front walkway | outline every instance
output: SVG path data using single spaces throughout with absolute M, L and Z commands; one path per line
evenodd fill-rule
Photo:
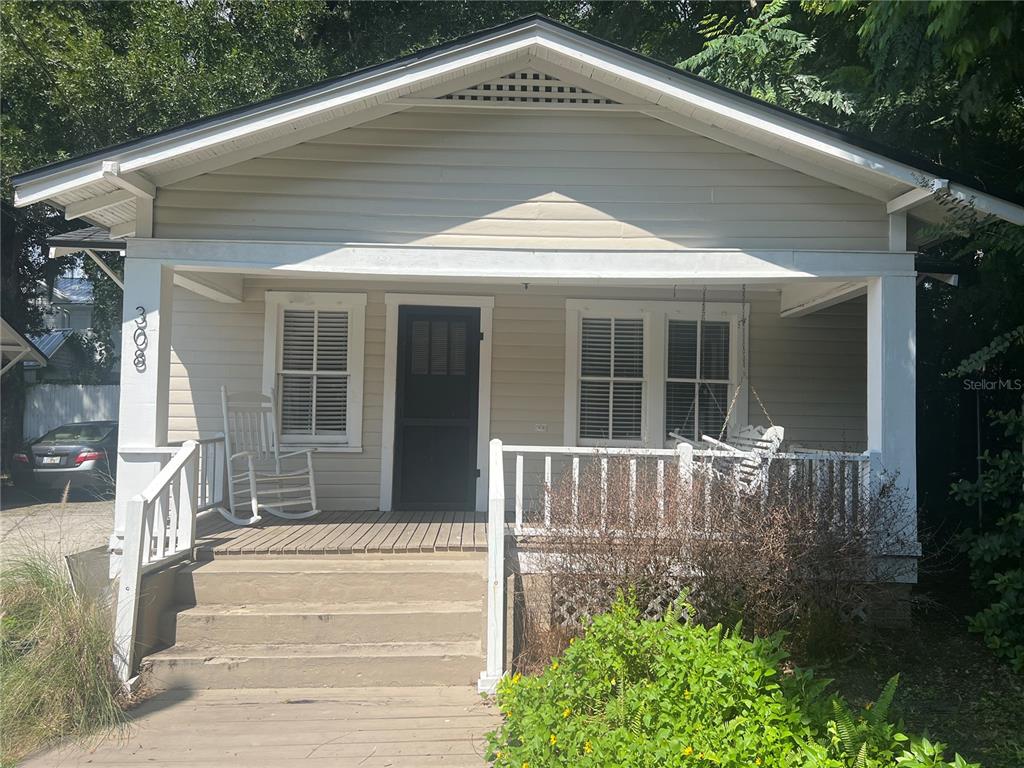
M 197 546 L 218 556 L 247 554 L 298 555 L 369 553 L 408 553 L 446 551 L 487 551 L 485 513 L 469 512 L 374 512 L 324 512 L 308 520 L 288 521 L 267 514 L 255 526 L 235 526 L 216 513 L 207 516 L 199 525 Z
M 295 766 L 333 768 L 392 766 L 396 768 L 417 768 L 436 765 L 480 768 L 486 764 L 484 734 L 499 726 L 497 710 L 470 687 L 416 687 L 400 688 L 284 689 L 173 691 L 159 695 L 135 709 L 128 731 L 120 738 L 110 738 L 92 749 L 78 747 L 56 750 L 24 762 L 23 768 L 64 768 L 127 765 L 161 766 L 272 768 Z

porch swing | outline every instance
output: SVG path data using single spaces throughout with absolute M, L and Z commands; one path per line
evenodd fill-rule
M 689 444 L 697 448 L 708 446 L 718 452 L 725 453 L 727 460 L 734 456 L 735 462 L 732 466 L 733 475 L 740 489 L 750 493 L 759 492 L 766 484 L 770 465 L 780 449 L 785 436 L 784 427 L 775 424 L 753 384 L 749 380 L 749 376 L 746 345 L 748 316 L 744 310 L 739 321 L 739 336 L 741 348 L 740 361 L 741 370 L 728 405 L 725 410 L 721 428 L 717 438 L 701 433 L 698 440 L 693 440 L 675 431 L 668 434 L 678 442 Z M 768 423 L 768 427 L 747 425 L 737 430 L 725 440 L 733 413 L 744 383 L 748 386 Z M 699 333 L 703 333 L 707 310 L 707 287 L 702 292 Z M 699 395 L 693 399 L 683 423 L 689 423 L 693 418 L 693 423 L 700 427 L 696 420 Z M 741 287 L 741 306 L 746 307 L 746 284 Z M 706 390 L 721 411 L 721 406 L 711 389 Z M 714 473 L 714 455 L 706 468 Z

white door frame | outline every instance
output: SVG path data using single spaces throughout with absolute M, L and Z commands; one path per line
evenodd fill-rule
M 380 510 L 391 511 L 393 502 L 394 446 L 396 403 L 399 308 L 404 306 L 472 307 L 480 309 L 480 329 L 482 336 L 479 349 L 477 451 L 476 461 L 480 474 L 476 482 L 476 511 L 482 512 L 487 510 L 488 472 L 488 444 L 490 437 L 490 412 L 492 333 L 494 296 L 484 296 L 387 293 L 385 297 L 386 313 L 380 487 Z

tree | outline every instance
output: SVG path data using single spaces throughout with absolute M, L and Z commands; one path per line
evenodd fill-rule
M 808 58 L 818 47 L 815 39 L 790 27 L 792 15 L 787 12 L 788 0 L 773 0 L 758 13 L 742 20 L 716 12 L 703 17 L 699 26 L 706 42 L 701 51 L 680 62 L 678 66 L 720 84 L 788 109 L 817 117 L 852 113 L 854 104 L 848 95 L 831 87 L 820 77 L 811 73 Z

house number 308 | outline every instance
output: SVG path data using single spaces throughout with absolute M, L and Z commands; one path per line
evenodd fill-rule
M 136 310 L 139 314 L 135 321 L 136 327 L 132 337 L 136 347 L 133 362 L 134 366 L 139 373 L 146 371 L 146 360 L 145 351 L 148 345 L 148 339 L 146 331 L 147 320 L 145 307 L 137 305 Z

